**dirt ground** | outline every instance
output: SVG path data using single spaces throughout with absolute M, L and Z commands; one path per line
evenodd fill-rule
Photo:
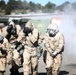
M 71 65 L 67 64 L 69 65 L 64 65 L 64 63 L 62 63 L 60 70 L 59 75 L 76 75 L 76 64 L 69 64 Z M 42 59 L 43 59 L 42 56 L 39 60 L 38 75 L 48 75 L 46 74 L 45 65 Z M 10 72 L 8 66 L 7 66 L 6 70 L 5 75 L 12 75 L 14 74 L 10 74 Z M 23 69 L 21 67 L 19 70 L 19 74 L 16 75 L 23 75 Z

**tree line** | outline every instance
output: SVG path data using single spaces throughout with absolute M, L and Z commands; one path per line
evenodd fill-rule
M 0 0 L 0 11 L 4 10 L 5 14 L 11 14 L 12 12 L 19 13 L 19 12 L 23 14 L 25 13 L 34 12 L 39 12 L 48 13 L 46 12 L 51 13 L 52 13 L 56 11 L 57 10 L 61 12 L 63 12 L 66 8 L 66 10 L 70 10 L 71 8 L 75 10 L 76 10 L 76 2 L 72 3 L 66 1 L 66 2 L 58 6 L 56 4 L 49 2 L 45 5 L 44 6 L 38 3 L 35 3 L 31 1 L 29 3 L 25 0 L 24 1 L 20 0 L 8 0 L 7 4 L 4 0 Z

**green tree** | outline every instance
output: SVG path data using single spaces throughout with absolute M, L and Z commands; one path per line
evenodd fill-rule
M 60 5 L 56 8 L 60 10 L 60 11 L 69 10 L 70 8 L 71 3 L 67 1 L 61 5 Z
M 18 4 L 16 0 L 9 0 L 7 4 L 5 13 L 8 14 L 12 12 L 13 10 L 17 9 Z
M 36 4 L 36 10 L 41 10 L 42 8 L 41 4 Z
M 53 12 L 55 10 L 56 6 L 56 5 L 50 2 L 49 2 L 44 6 L 44 10 L 47 12 Z
M 50 9 L 50 8 L 54 8 L 56 5 L 50 2 L 49 2 L 44 6 L 46 7 Z
M 16 0 L 9 0 L 8 4 L 7 4 L 11 9 L 12 10 L 16 9 L 17 5 L 17 4 Z
M 1 0 L 0 3 L 0 8 L 1 10 L 5 9 L 6 5 L 4 0 Z
M 6 7 L 5 13 L 6 15 L 11 13 L 11 10 L 8 4 Z
M 22 3 L 22 8 L 26 10 L 29 9 L 29 4 L 25 1 L 27 0 L 24 0 Z
M 18 9 L 22 9 L 22 1 L 20 0 L 15 1 L 17 2 L 17 7 Z
M 36 4 L 34 2 L 30 1 L 29 3 L 30 9 L 31 11 L 35 11 Z

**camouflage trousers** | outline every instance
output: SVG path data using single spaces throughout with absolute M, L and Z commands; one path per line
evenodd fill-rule
M 33 51 L 32 48 L 27 48 L 29 49 L 25 49 L 23 55 L 23 61 L 24 59 L 23 67 L 24 75 L 29 75 L 31 73 L 33 75 L 37 75 L 38 67 L 38 57 L 36 55 L 36 50 L 34 49 Z
M 7 52 L 7 63 L 9 67 L 9 70 L 12 72 L 18 71 L 18 70 L 21 65 L 21 61 L 20 54 L 16 51 L 18 50 L 11 50 Z
M 6 58 L 2 57 L 0 57 L 0 75 L 4 75 L 4 74 L 6 67 Z
M 6 58 L 2 58 L 1 56 L 0 61 L 0 71 L 5 71 L 6 67 Z
M 61 64 L 62 60 L 62 55 L 60 54 L 58 54 L 55 58 L 51 57 L 49 52 L 47 52 L 46 59 L 46 65 L 47 75 L 58 75 Z

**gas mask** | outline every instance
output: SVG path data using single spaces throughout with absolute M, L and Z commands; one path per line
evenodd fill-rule
M 47 33 L 48 33 L 50 37 L 53 37 L 57 34 L 58 30 L 52 29 L 47 29 Z
M 24 27 L 23 31 L 25 34 L 25 36 L 29 36 L 27 35 L 33 31 L 27 27 Z
M 13 28 L 13 26 L 12 25 L 8 25 L 7 30 L 5 30 L 9 33 L 11 33 L 11 31 Z
M 16 27 L 11 30 L 11 35 L 12 35 L 17 38 L 18 36 Z

